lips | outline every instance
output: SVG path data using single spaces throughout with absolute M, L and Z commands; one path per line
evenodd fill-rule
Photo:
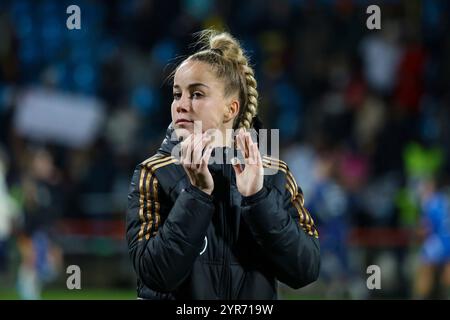
M 176 124 L 187 123 L 191 123 L 194 122 L 186 119 L 178 119 L 176 122 Z

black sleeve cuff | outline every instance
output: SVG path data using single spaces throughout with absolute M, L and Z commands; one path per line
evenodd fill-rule
M 249 206 L 259 202 L 261 199 L 266 198 L 269 192 L 269 191 L 266 186 L 263 186 L 262 189 L 253 195 L 247 197 L 243 196 L 242 199 L 242 205 L 245 206 Z
M 203 201 L 208 202 L 212 202 L 213 200 L 213 196 L 208 194 L 207 193 L 192 185 L 189 186 L 189 187 L 184 190 L 194 195 L 197 199 L 198 198 Z

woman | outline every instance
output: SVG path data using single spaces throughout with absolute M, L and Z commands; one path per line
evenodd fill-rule
M 304 206 L 303 194 L 283 161 L 261 155 L 248 130 L 254 127 L 257 113 L 258 95 L 254 73 L 238 42 L 229 34 L 207 30 L 203 32 L 200 41 L 204 49 L 188 57 L 176 69 L 173 80 L 172 122 L 161 147 L 156 154 L 138 165 L 132 178 L 127 215 L 127 238 L 131 259 L 138 278 L 138 297 L 145 299 L 277 299 L 277 279 L 293 288 L 300 288 L 316 280 L 319 272 L 320 254 L 318 235 L 312 218 Z M 227 159 L 236 154 L 235 144 L 242 162 L 209 161 L 221 154 Z M 276 169 L 276 174 L 264 175 L 264 169 Z M 241 129 L 234 140 L 231 129 Z M 175 147 L 181 152 L 180 158 L 176 156 Z M 210 132 L 215 130 L 219 134 L 215 136 Z

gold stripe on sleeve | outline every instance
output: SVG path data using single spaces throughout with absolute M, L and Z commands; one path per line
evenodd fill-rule
M 159 215 L 160 207 L 160 203 L 158 199 L 158 181 L 156 177 L 156 175 L 153 182 L 153 188 L 154 202 L 155 222 L 155 226 L 153 234 L 153 237 L 157 233 L 160 221 L 160 213 Z
M 143 237 L 145 225 L 144 209 L 144 197 L 145 199 L 144 190 L 144 179 L 147 172 L 146 168 L 142 168 L 141 170 L 139 184 L 139 217 L 141 222 L 141 226 L 140 230 L 138 234 L 138 241 L 141 241 Z
M 148 224 L 147 226 L 147 230 L 145 233 L 146 238 L 148 241 L 149 237 L 148 236 L 153 224 L 152 216 L 151 212 L 152 210 L 152 206 L 150 190 L 150 182 L 153 177 L 153 173 L 152 173 L 148 175 L 146 181 L 146 202 L 147 208 L 146 212 Z
M 159 213 L 159 202 L 153 200 L 150 194 L 150 187 L 154 188 L 153 195 L 157 197 L 157 181 L 155 185 L 155 179 L 152 186 L 149 185 L 152 177 L 156 179 L 155 170 L 166 165 L 178 162 L 173 156 L 165 156 L 158 154 L 156 154 L 143 162 L 139 181 L 139 219 L 141 224 L 138 236 L 138 241 L 141 241 L 144 237 L 149 240 L 150 231 L 153 225 L 152 212 L 152 207 L 157 207 L 155 224 L 158 224 L 160 220 Z M 144 214 L 144 207 L 147 206 L 146 212 Z

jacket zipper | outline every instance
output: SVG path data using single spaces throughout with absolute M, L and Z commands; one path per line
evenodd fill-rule
M 220 275 L 218 292 L 219 298 L 220 299 L 225 299 L 227 294 L 226 293 L 226 276 L 225 272 L 226 258 L 226 237 L 227 239 L 226 232 L 226 214 L 225 205 L 223 201 L 221 207 L 220 205 L 221 211 L 222 229 L 223 235 L 222 256 L 223 263 L 223 267 Z M 225 166 L 226 165 L 222 164 L 224 167 L 222 167 L 222 174 L 225 178 Z
M 232 232 L 231 228 L 228 224 L 228 209 L 232 207 L 232 194 L 231 190 L 232 178 L 232 167 L 227 163 L 228 155 L 227 153 L 228 151 L 225 147 L 223 153 L 225 163 L 222 168 L 222 174 L 229 184 L 227 189 L 227 185 L 223 186 L 224 194 L 224 200 L 221 207 L 222 208 L 223 234 L 223 249 L 222 253 L 223 261 L 223 267 L 222 272 L 220 276 L 219 287 L 219 297 L 222 299 L 232 300 L 231 272 L 230 269 L 230 250 L 227 245 L 232 242 Z
M 232 208 L 232 170 L 233 170 L 230 164 L 228 164 L 227 167 L 229 183 L 228 194 L 228 208 Z M 229 295 L 228 297 L 231 301 L 232 297 L 232 293 L 231 268 L 231 250 L 230 248 L 227 252 L 229 264 L 228 273 L 228 289 Z M 231 245 L 233 243 L 233 239 L 232 228 L 235 224 L 233 222 L 228 229 L 229 231 L 229 241 Z M 228 211 L 227 209 L 226 212 Z
M 223 270 L 221 276 L 221 293 L 222 299 L 231 299 L 230 289 L 229 262 L 229 250 L 227 246 L 230 237 L 227 217 L 228 201 L 229 201 L 231 192 L 230 192 L 229 188 L 224 188 L 224 199 L 222 207 L 223 227 L 224 234 L 223 255 Z M 230 179 L 229 172 L 227 164 L 227 150 L 225 146 L 223 153 L 224 158 L 224 162 L 222 172 L 224 178 Z
M 232 185 L 231 178 L 231 166 L 228 160 L 229 155 L 226 153 L 230 150 L 225 149 L 225 167 L 224 169 L 226 178 L 229 183 L 228 187 L 226 191 L 226 201 L 224 201 L 224 213 L 226 224 L 226 244 L 229 244 L 232 242 L 232 233 L 231 226 L 228 225 L 229 218 L 229 214 L 228 209 L 231 208 L 231 183 Z M 226 275 L 225 279 L 226 289 L 226 296 L 228 300 L 231 300 L 231 295 L 232 291 L 231 280 L 230 250 L 228 245 L 227 245 L 225 255 L 225 265 Z

